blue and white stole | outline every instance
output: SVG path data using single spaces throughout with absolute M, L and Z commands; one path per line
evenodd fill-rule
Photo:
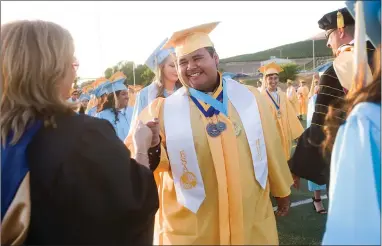
M 215 93 L 216 98 L 208 98 L 200 93 L 195 93 L 190 91 L 190 95 L 185 87 L 180 88 L 171 96 L 165 99 L 164 104 L 164 122 L 167 152 L 169 159 L 178 202 L 196 214 L 205 197 L 204 184 L 199 166 L 193 138 L 190 113 L 190 102 L 189 97 L 194 103 L 200 99 L 211 104 L 205 106 L 199 102 L 195 104 L 207 118 L 219 112 L 227 115 L 227 110 L 228 98 L 239 115 L 245 131 L 251 152 L 254 170 L 254 175 L 257 181 L 263 189 L 265 189 L 268 176 L 268 171 L 266 150 L 260 115 L 256 99 L 252 92 L 245 86 L 229 78 L 223 78 L 223 88 L 218 89 Z M 195 181 L 192 186 L 185 186 L 183 183 L 184 179 Z
M 217 115 L 220 113 L 225 114 L 223 115 L 228 116 L 228 102 L 227 91 L 226 86 L 226 82 L 224 78 L 223 78 L 222 82 L 223 86 L 222 90 L 219 85 L 218 91 L 220 88 L 220 91 L 216 99 L 212 96 L 210 95 L 194 89 L 193 88 L 189 88 L 190 97 L 195 104 L 198 108 L 204 115 L 206 117 L 212 117 L 213 115 Z M 203 106 L 200 102 L 201 101 L 203 102 L 207 105 Z

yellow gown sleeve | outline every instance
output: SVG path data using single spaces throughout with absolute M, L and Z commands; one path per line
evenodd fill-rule
M 303 134 L 304 129 L 300 121 L 299 120 L 296 115 L 296 112 L 292 104 L 289 100 L 285 100 L 286 102 L 286 106 L 289 123 L 291 132 L 291 135 L 293 140 L 301 136 L 302 132 Z
M 263 130 L 266 147 L 268 163 L 268 177 L 270 188 L 271 194 L 275 197 L 285 197 L 291 194 L 291 190 L 290 188 L 293 183 L 293 181 L 282 146 L 280 137 L 279 137 L 275 122 L 273 118 L 267 102 L 266 103 L 265 99 L 256 88 L 248 86 L 250 90 L 256 97 L 262 123 Z
M 141 112 L 135 120 L 131 125 L 133 128 L 129 133 L 127 137 L 124 142 L 126 146 L 131 152 L 133 157 L 135 155 L 135 151 L 134 146 L 132 141 L 132 137 L 135 131 L 135 129 L 139 120 L 145 123 L 155 118 L 159 118 L 160 128 L 160 135 L 162 140 L 161 145 L 161 151 L 160 162 L 158 166 L 154 172 L 154 174 L 163 171 L 169 171 L 169 162 L 167 153 L 165 145 L 165 137 L 163 117 L 163 108 L 164 98 L 158 98 L 153 101 L 144 109 Z

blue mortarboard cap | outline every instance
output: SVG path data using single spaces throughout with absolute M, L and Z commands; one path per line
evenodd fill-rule
M 83 100 L 88 100 L 89 102 L 90 98 L 90 95 L 86 94 L 87 93 L 82 93 L 79 99 L 82 103 Z
M 157 68 L 157 66 L 163 62 L 170 54 L 174 52 L 174 48 L 164 49 L 162 51 L 162 48 L 167 41 L 168 40 L 166 37 L 166 39 L 162 41 L 160 45 L 156 48 L 146 61 L 145 63 L 151 70 L 155 72 Z
M 110 83 L 109 81 L 106 81 L 102 83 L 95 88 L 92 92 L 92 94 L 96 96 L 98 98 L 102 96 L 102 95 L 107 93 L 106 86 L 106 85 Z
M 363 1 L 363 5 L 365 22 L 366 33 L 367 35 L 374 47 L 378 47 L 378 46 L 381 42 L 381 1 Z M 355 18 L 355 5 L 356 1 L 346 1 L 345 4 L 347 8 L 353 17 Z
M 115 81 L 108 83 L 105 87 L 107 93 L 112 93 L 117 91 L 126 90 L 128 89 L 124 83 L 125 79 L 126 78 L 122 78 Z

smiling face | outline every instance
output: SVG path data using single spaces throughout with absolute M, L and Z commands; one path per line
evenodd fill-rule
M 178 58 L 178 64 L 182 78 L 186 84 L 192 88 L 202 91 L 208 91 L 215 86 L 218 77 L 217 68 L 219 62 L 219 58 L 215 52 L 211 55 L 206 48 L 201 48 L 187 55 Z
M 271 75 L 267 75 L 266 78 L 268 86 L 268 88 L 270 91 L 274 91 L 277 90 L 277 85 L 279 81 L 279 75 L 277 74 L 269 74 Z
M 128 90 L 121 90 L 116 93 L 117 97 L 117 104 L 118 108 L 124 108 L 128 106 L 129 97 L 128 92 Z
M 168 81 L 173 82 L 175 83 L 178 79 L 178 75 L 176 70 L 174 62 L 175 62 L 173 57 L 172 56 L 168 56 L 161 65 L 162 67 L 161 66 L 164 81 Z

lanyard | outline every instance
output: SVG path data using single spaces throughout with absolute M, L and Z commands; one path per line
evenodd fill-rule
M 223 79 L 223 89 L 222 94 L 219 95 L 216 99 L 209 95 L 200 91 L 196 90 L 192 88 L 189 88 L 189 91 L 193 100 L 198 107 L 203 113 L 206 117 L 210 117 L 210 113 L 208 113 L 212 111 L 209 110 L 206 112 L 197 100 L 203 101 L 205 103 L 211 106 L 214 110 L 211 116 L 214 114 L 218 114 L 220 112 L 227 116 L 228 116 L 228 111 L 227 107 L 228 101 L 226 87 L 226 82 L 224 78 Z M 222 102 L 218 100 L 222 95 Z M 198 99 L 196 100 L 193 99 Z
M 280 108 L 279 104 L 280 106 L 280 98 L 279 95 L 277 99 L 278 103 L 276 103 L 272 95 L 270 95 L 270 94 L 267 89 L 266 92 L 271 99 L 277 110 L 281 109 Z

